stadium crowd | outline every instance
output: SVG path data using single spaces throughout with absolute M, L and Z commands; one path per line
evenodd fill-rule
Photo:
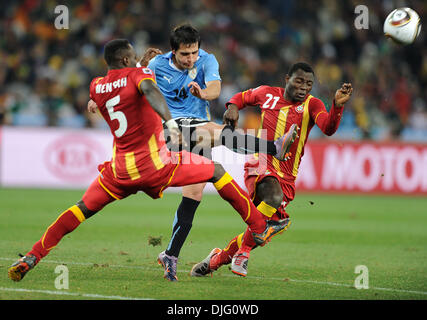
M 427 40 L 423 31 L 415 43 L 409 46 L 398 46 L 385 38 L 382 31 L 384 18 L 395 8 L 404 4 L 397 1 L 368 1 L 369 17 L 369 28 L 358 30 L 354 26 L 356 1 L 236 0 L 229 1 L 209 0 L 162 0 L 140 1 L 84 0 L 65 3 L 69 10 L 69 29 L 56 30 L 54 23 L 57 1 L 24 0 L 3 3 L 0 14 L 0 124 L 41 126 L 92 127 L 105 126 L 100 118 L 86 113 L 89 85 L 92 78 L 106 73 L 106 66 L 102 58 L 103 44 L 114 38 L 128 38 L 141 55 L 147 47 L 158 47 L 165 52 L 169 50 L 169 33 L 172 27 L 183 22 L 191 22 L 202 34 L 202 48 L 218 57 L 222 81 L 221 97 L 211 104 L 212 118 L 221 123 L 225 102 L 236 92 L 264 84 L 276 86 L 284 86 L 284 77 L 289 66 L 298 61 L 307 61 L 314 67 L 317 81 L 312 93 L 329 105 L 336 89 L 344 82 L 352 82 L 355 96 L 347 106 L 337 137 L 349 139 L 369 139 L 380 140 L 395 139 L 427 142 L 427 90 L 423 89 L 427 87 Z M 240 126 L 248 128 L 257 127 L 259 119 L 257 108 L 248 108 Z M 427 12 L 427 2 L 421 0 L 405 2 L 423 17 Z M 313 130 L 312 137 L 320 136 L 320 131 Z

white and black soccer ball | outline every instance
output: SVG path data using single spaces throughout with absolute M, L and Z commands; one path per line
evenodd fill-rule
M 419 15 L 413 9 L 405 7 L 406 8 L 398 8 L 392 11 L 387 17 L 384 22 L 384 34 L 388 37 L 400 44 L 409 44 L 413 43 L 419 34 L 421 30 L 421 24 Z

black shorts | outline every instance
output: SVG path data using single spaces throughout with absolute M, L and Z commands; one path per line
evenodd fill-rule
M 179 146 L 179 151 L 184 150 L 203 156 L 207 158 L 212 159 L 211 147 L 202 148 L 199 146 L 197 146 L 197 137 L 195 132 L 197 127 L 202 126 L 211 121 L 198 118 L 186 117 L 180 117 L 174 119 L 177 123 L 183 137 L 183 140 L 187 143 L 186 147 Z M 170 137 L 167 133 L 167 127 L 163 124 L 165 131 L 165 135 L 166 143 L 169 149 L 172 149 L 170 145 Z

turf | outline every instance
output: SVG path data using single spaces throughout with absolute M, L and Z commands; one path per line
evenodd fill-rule
M 138 298 L 175 300 L 188 299 L 204 300 L 259 299 L 275 300 L 294 299 L 312 300 L 359 299 L 427 299 L 427 230 L 427 197 L 410 197 L 363 195 L 332 195 L 298 194 L 288 208 L 293 225 L 283 234 L 274 238 L 266 247 L 254 250 L 250 257 L 248 278 L 235 277 L 226 266 L 214 273 L 213 277 L 191 278 L 188 273 L 193 264 L 204 258 L 213 247 L 224 247 L 231 238 L 244 230 L 245 226 L 229 204 L 216 195 L 206 195 L 198 210 L 189 238 L 181 252 L 178 271 L 179 282 L 171 283 L 162 278 L 163 270 L 156 263 L 157 254 L 165 248 L 169 239 L 174 213 L 180 199 L 180 194 L 165 193 L 164 199 L 154 201 L 141 193 L 112 204 L 67 235 L 47 257 L 18 284 L 7 279 L 7 268 L 17 257 L 17 253 L 26 253 L 58 215 L 81 198 L 82 190 L 0 189 L 0 299 L 107 299 Z M 69 290 L 55 289 L 55 280 L 60 274 L 55 273 L 55 268 L 62 263 L 69 269 Z M 369 289 L 354 289 L 357 265 L 365 265 L 369 271 Z M 161 245 L 153 246 L 148 239 L 161 238 Z

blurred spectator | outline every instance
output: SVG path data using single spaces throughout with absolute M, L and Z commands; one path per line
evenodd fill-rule
M 355 89 L 352 101 L 348 103 L 339 136 L 349 138 L 357 128 L 361 133 L 360 138 L 377 139 L 410 139 L 414 137 L 427 137 L 426 113 L 427 91 L 427 43 L 423 30 L 415 43 L 409 46 L 399 46 L 384 38 L 382 30 L 383 21 L 390 11 L 402 5 L 401 1 L 366 1 L 369 12 L 369 30 L 356 30 L 354 25 L 356 1 L 239 0 L 226 1 L 210 0 L 158 0 L 144 1 L 82 0 L 65 3 L 69 7 L 70 30 L 56 30 L 54 26 L 54 9 L 59 1 L 24 0 L 4 2 L 0 16 L 0 124 L 89 127 L 103 127 L 102 121 L 87 114 L 88 87 L 92 78 L 106 73 L 106 66 L 102 58 L 104 44 L 115 37 L 129 38 L 140 55 L 150 46 L 158 47 L 164 51 L 169 51 L 168 41 L 170 29 L 179 23 L 190 22 L 201 31 L 203 49 L 215 54 L 220 64 L 223 86 L 220 98 L 211 104 L 212 119 L 221 122 L 225 103 L 235 92 L 260 85 L 283 86 L 286 72 L 290 65 L 298 61 L 307 61 L 314 67 L 317 81 L 312 93 L 329 105 L 336 89 L 344 82 L 352 82 Z M 255 109 L 242 113 L 241 125 L 250 128 L 259 124 L 259 114 Z M 427 14 L 427 1 L 415 0 L 403 4 L 416 10 L 422 18 Z

